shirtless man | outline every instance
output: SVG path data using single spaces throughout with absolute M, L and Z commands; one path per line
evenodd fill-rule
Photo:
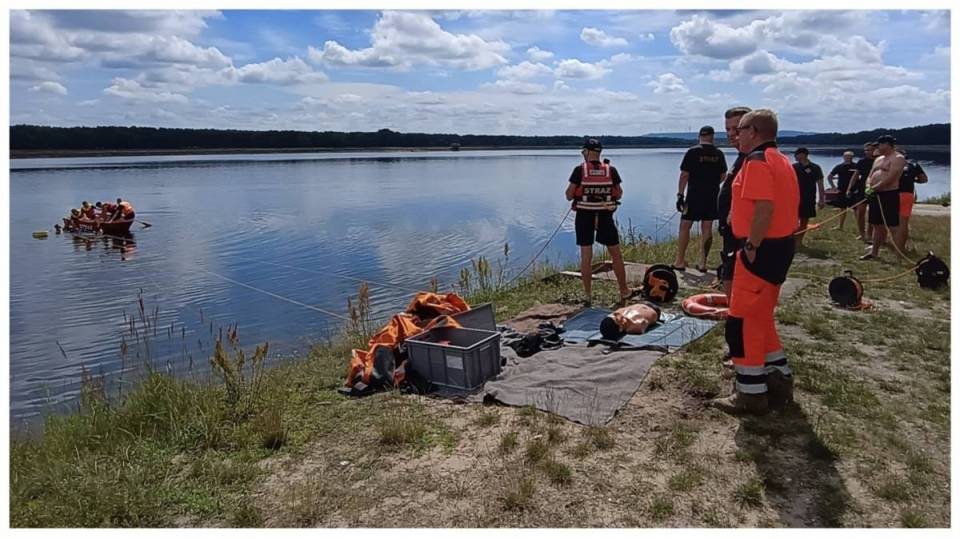
M 866 183 L 865 194 L 869 201 L 869 223 L 873 225 L 873 244 L 869 247 L 869 252 L 862 256 L 860 260 L 867 260 L 875 258 L 879 255 L 880 246 L 885 243 L 887 236 L 887 227 L 896 238 L 899 222 L 899 205 L 900 201 L 899 188 L 900 178 L 906 163 L 905 158 L 895 149 L 896 139 L 890 135 L 882 135 L 877 140 L 879 156 L 875 160 Z

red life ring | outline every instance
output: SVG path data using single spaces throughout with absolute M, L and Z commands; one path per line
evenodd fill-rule
M 689 315 L 694 317 L 718 320 L 726 319 L 729 305 L 727 296 L 725 294 L 711 293 L 704 293 L 691 296 L 683 300 L 681 306 L 684 312 Z

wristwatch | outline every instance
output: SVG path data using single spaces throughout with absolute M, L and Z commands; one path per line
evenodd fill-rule
M 753 243 L 748 240 L 744 245 L 743 249 L 745 250 L 743 251 L 754 251 L 756 247 L 755 247 Z

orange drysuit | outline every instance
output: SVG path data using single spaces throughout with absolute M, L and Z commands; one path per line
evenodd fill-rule
M 357 382 L 366 386 L 374 382 L 387 385 L 397 385 L 404 381 L 405 375 L 404 368 L 397 355 L 398 348 L 405 340 L 435 327 L 443 326 L 454 327 L 461 327 L 450 315 L 469 310 L 469 306 L 459 295 L 452 293 L 442 295 L 434 293 L 419 292 L 403 312 L 393 316 L 388 323 L 369 339 L 367 350 L 353 350 L 350 366 L 345 385 L 352 388 Z
M 736 390 L 741 393 L 758 394 L 767 392 L 766 375 L 776 369 L 789 376 L 790 372 L 780 339 L 775 328 L 774 313 L 781 287 L 793 258 L 795 246 L 793 234 L 798 224 L 799 190 L 795 172 L 787 157 L 780 153 L 772 141 L 761 145 L 748 154 L 740 171 L 732 184 L 731 224 L 733 233 L 741 248 L 737 251 L 730 304 L 726 326 L 726 338 L 734 364 L 736 375 Z M 763 240 L 755 246 L 756 256 L 753 262 L 748 261 L 742 248 L 749 235 L 757 200 L 773 202 L 773 214 Z

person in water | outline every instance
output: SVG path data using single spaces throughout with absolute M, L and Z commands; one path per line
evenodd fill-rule
M 627 286 L 625 269 L 621 250 L 619 244 L 619 236 L 613 215 L 622 196 L 621 179 L 616 167 L 602 162 L 600 156 L 603 147 L 599 140 L 591 138 L 585 141 L 581 151 L 583 162 L 575 167 L 569 176 L 568 185 L 565 193 L 566 199 L 572 201 L 572 207 L 576 214 L 575 221 L 576 243 L 580 246 L 581 262 L 581 278 L 585 296 L 585 304 L 591 304 L 593 246 L 594 240 L 606 246 L 611 256 L 615 276 L 618 284 L 621 300 L 630 296 L 631 292 Z

